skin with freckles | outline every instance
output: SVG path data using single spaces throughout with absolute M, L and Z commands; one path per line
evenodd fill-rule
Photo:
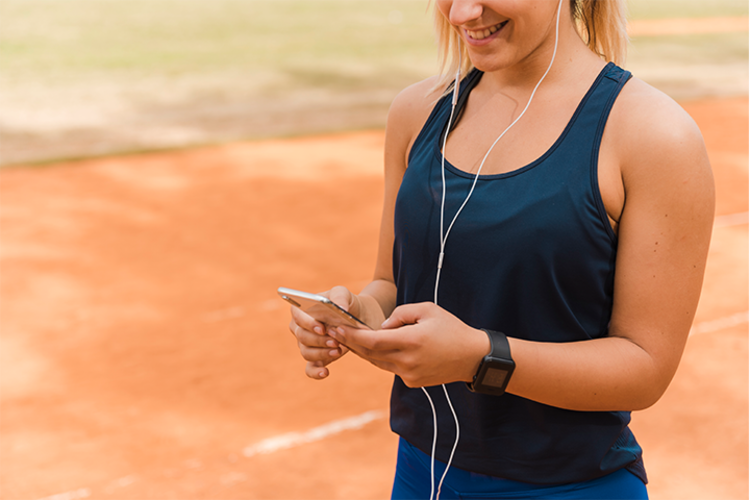
M 701 134 L 689 116 L 668 97 L 633 77 L 618 96 L 607 122 L 600 148 L 598 170 L 599 189 L 612 227 L 618 237 L 614 300 L 608 337 L 577 343 L 546 343 L 518 340 L 508 331 L 511 353 L 517 366 L 506 391 L 542 403 L 571 410 L 624 411 L 643 409 L 655 403 L 666 389 L 678 365 L 697 306 L 710 238 L 714 205 L 713 178 Z M 434 78 L 406 88 L 393 102 L 387 122 L 385 152 L 385 193 L 377 264 L 372 282 L 357 295 L 340 286 L 326 292 L 331 299 L 371 325 L 382 324 L 382 330 L 330 329 L 295 310 L 289 327 L 297 339 L 308 376 L 319 380 L 330 375 L 328 366 L 350 350 L 376 366 L 399 375 L 410 388 L 472 379 L 490 346 L 484 331 L 473 329 L 435 304 L 408 304 L 395 308 L 396 292 L 392 270 L 394 202 L 407 165 L 409 150 L 441 92 L 432 90 Z M 472 64 L 486 73 L 470 95 L 460 122 L 448 138 L 444 156 L 457 168 L 475 173 L 492 142 L 520 113 L 550 62 L 554 48 L 557 2 L 518 0 L 437 0 L 437 8 L 448 19 L 467 48 Z M 554 63 L 523 118 L 502 138 L 485 163 L 482 174 L 510 172 L 537 159 L 555 142 L 605 62 L 584 44 L 574 26 L 567 0 L 563 2 L 560 19 L 558 48 Z

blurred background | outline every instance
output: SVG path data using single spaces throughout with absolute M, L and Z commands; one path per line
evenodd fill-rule
M 400 89 L 437 71 L 431 14 L 423 0 L 0 0 L 0 498 L 10 500 L 143 499 L 373 499 L 389 497 L 397 440 L 388 428 L 387 413 L 391 376 L 348 355 L 336 363 L 323 383 L 306 379 L 298 349 L 288 331 L 288 308 L 274 293 L 278 285 L 314 291 L 342 283 L 356 291 L 369 281 L 374 263 L 382 199 L 383 128 L 389 104 Z M 748 499 L 748 3 L 744 0 L 629 0 L 631 44 L 626 69 L 675 98 L 701 126 L 717 181 L 717 215 L 701 301 L 680 367 L 666 395 L 652 408 L 634 413 L 632 427 L 643 447 L 654 500 Z
M 0 4 L 3 25 L 0 34 L 0 132 L 2 139 L 2 164 L 35 162 L 256 138 L 382 127 L 390 101 L 400 89 L 437 72 L 431 17 L 425 0 L 3 0 Z M 629 0 L 630 17 L 635 23 L 627 66 L 636 75 L 680 100 L 711 96 L 742 95 L 747 91 L 747 34 L 738 23 L 707 26 L 699 22 L 658 30 L 637 24 L 647 19 L 747 17 L 748 4 L 743 0 Z

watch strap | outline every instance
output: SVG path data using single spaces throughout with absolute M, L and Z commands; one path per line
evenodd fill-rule
M 491 349 L 489 355 L 495 358 L 499 358 L 512 361 L 509 342 L 506 335 L 502 332 L 485 329 L 482 329 L 489 337 L 491 345 Z
M 511 357 L 509 341 L 504 333 L 486 329 L 480 329 L 486 333 L 490 341 L 491 347 L 490 351 L 483 359 L 471 383 L 467 383 L 468 388 L 473 392 L 485 393 L 495 395 L 502 395 L 506 386 L 510 376 L 514 370 L 515 364 Z M 507 366 L 507 378 L 501 387 L 496 387 L 490 388 L 484 385 L 482 380 L 477 380 L 480 375 L 484 378 L 485 365 L 491 365 L 499 360 Z

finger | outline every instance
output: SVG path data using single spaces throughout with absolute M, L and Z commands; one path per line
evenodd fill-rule
M 308 362 L 305 368 L 305 372 L 308 377 L 319 380 L 328 377 L 330 373 L 328 369 L 320 364 L 315 362 Z
M 299 343 L 309 347 L 328 348 L 340 348 L 340 343 L 328 335 L 321 335 L 311 332 L 300 327 L 296 326 L 294 333 Z
M 402 305 L 396 308 L 388 319 L 382 324 L 382 328 L 387 329 L 391 329 L 398 328 L 402 326 L 415 324 L 426 315 L 433 303 L 418 303 L 416 304 L 410 304 Z
M 339 348 L 332 349 L 330 348 L 323 348 L 309 347 L 302 344 L 299 344 L 300 353 L 305 360 L 315 362 L 319 362 L 325 365 L 330 363 L 341 357 L 345 351 Z
M 296 335 L 293 325 L 297 325 L 306 330 L 322 335 L 325 333 L 325 329 L 324 325 L 307 314 L 297 307 L 291 306 L 291 313 L 292 319 L 290 323 L 290 330 Z
M 353 295 L 346 287 L 340 286 L 336 286 L 331 289 L 327 294 L 328 298 L 333 302 L 348 312 L 350 310 L 353 300 Z
M 327 330 L 331 336 L 342 344 L 357 352 L 372 354 L 379 351 L 386 352 L 403 350 L 412 346 L 413 342 L 409 335 L 403 329 L 395 330 L 372 330 L 358 329 L 346 326 L 341 326 Z

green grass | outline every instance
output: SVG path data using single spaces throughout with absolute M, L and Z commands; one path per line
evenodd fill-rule
M 725 33 L 721 34 L 679 35 L 660 37 L 636 37 L 633 41 L 628 59 L 635 59 L 639 61 L 648 61 L 656 64 L 660 61 L 668 61 L 672 64 L 711 64 L 715 65 L 736 63 L 748 60 L 748 33 Z
M 0 0 L 0 133 L 3 137 L 3 162 L 45 160 L 50 158 L 185 145 L 177 138 L 184 128 L 193 142 L 213 142 L 248 137 L 295 134 L 354 127 L 383 126 L 388 104 L 400 89 L 437 71 L 431 12 L 427 12 L 428 0 Z M 747 73 L 747 33 L 634 38 L 628 61 L 638 76 L 646 76 L 656 67 L 657 86 L 679 98 L 736 93 Z M 628 0 L 631 19 L 689 17 L 748 16 L 747 0 Z M 694 84 L 697 72 L 709 75 L 720 65 L 722 79 L 732 82 L 731 89 L 716 89 L 718 79 Z
M 628 0 L 628 8 L 631 19 L 690 18 L 748 16 L 748 3 L 744 0 Z
M 188 75 L 233 72 L 248 76 L 270 74 L 276 86 L 281 75 L 286 87 L 376 87 L 430 74 L 435 68 L 435 49 L 426 0 L 18 0 L 1 0 L 0 5 L 0 72 L 5 82 L 41 81 L 148 75 Z M 631 18 L 698 17 L 747 15 L 749 5 L 743 0 L 630 0 L 629 7 Z
M 285 72 L 303 85 L 331 82 L 341 75 L 346 85 L 362 78 L 387 78 L 387 71 L 406 72 L 432 64 L 435 60 L 430 21 L 422 1 L 356 1 L 149 0 L 4 0 L 0 5 L 3 28 L 0 32 L 0 71 L 21 78 L 74 75 L 81 77 L 105 74 L 187 74 L 221 72 Z

